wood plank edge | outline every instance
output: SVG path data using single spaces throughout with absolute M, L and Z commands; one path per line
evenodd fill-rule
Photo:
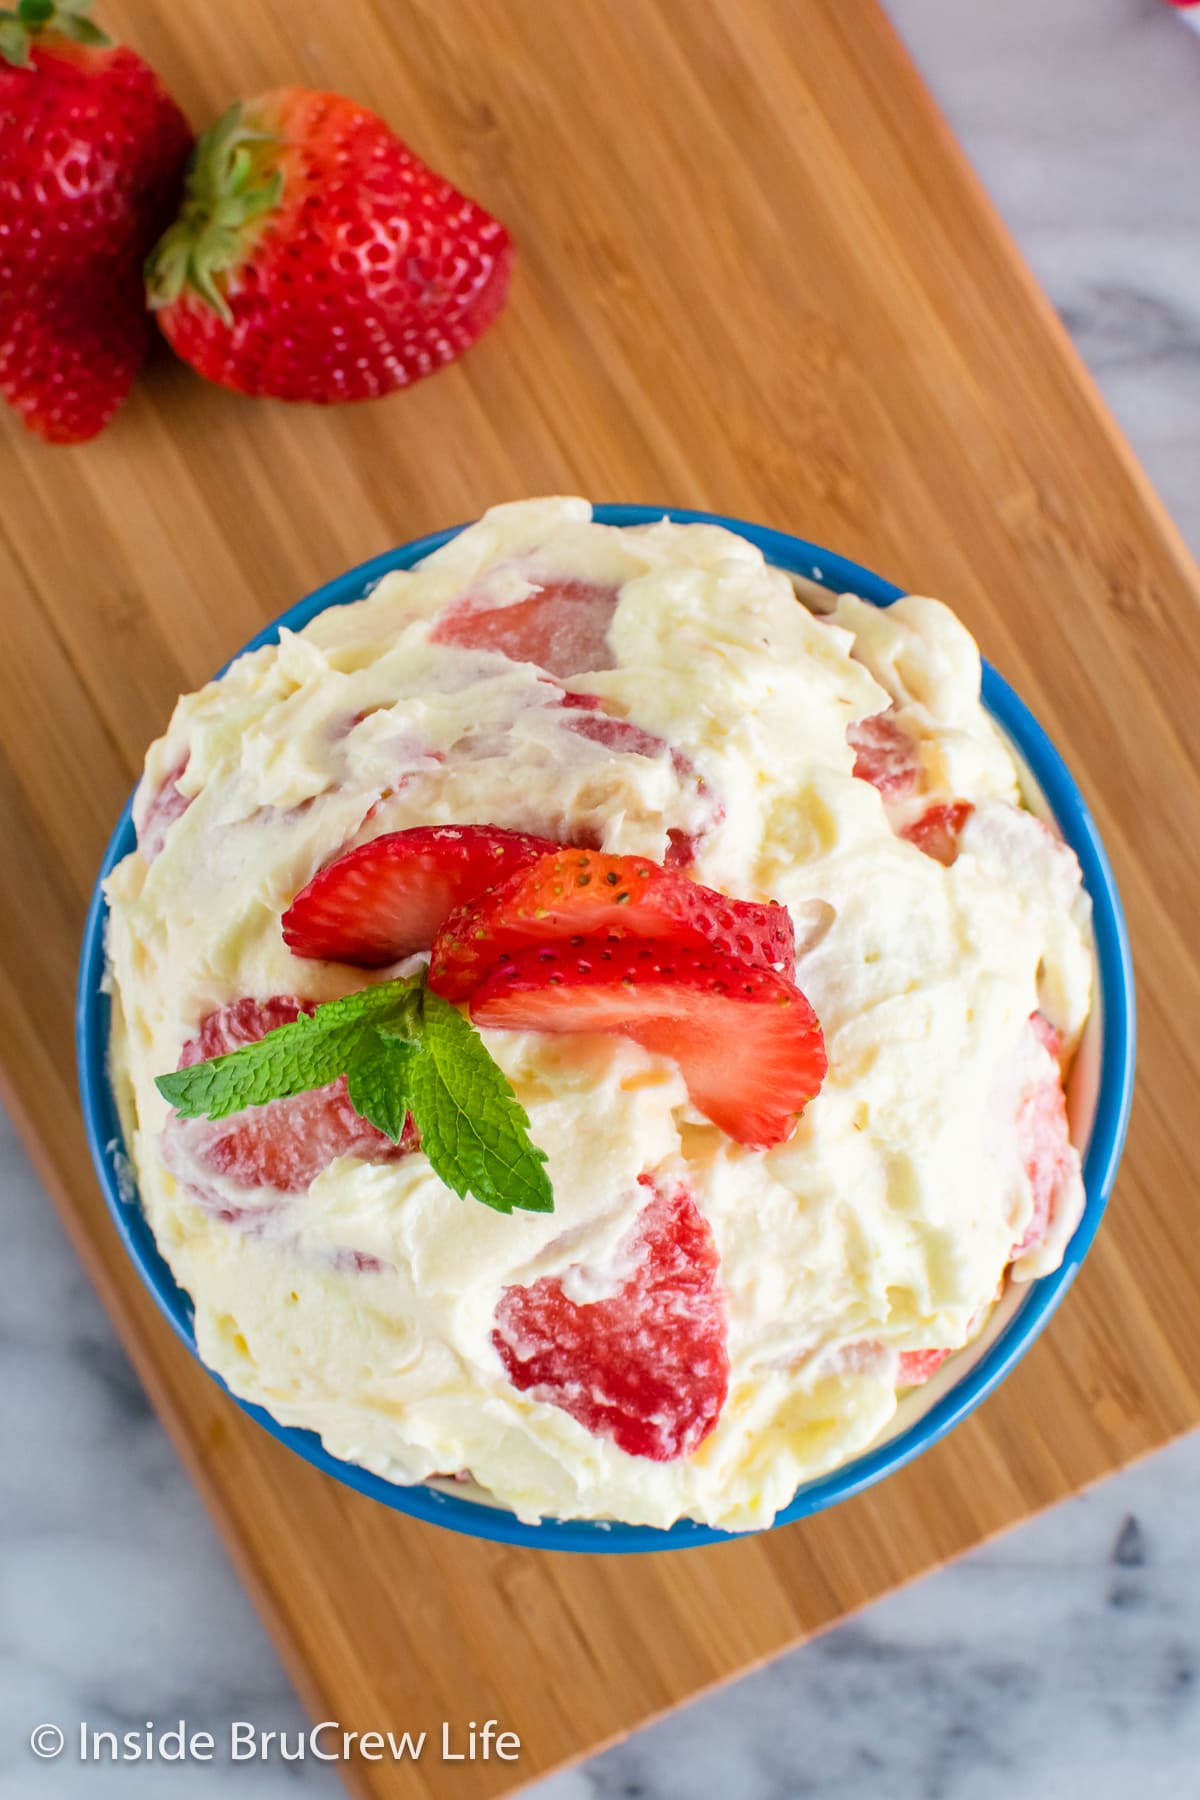
M 881 37 L 887 40 L 888 51 L 905 72 L 933 138 L 1019 281 L 1027 305 L 1072 377 L 1129 484 L 1148 515 L 1148 523 L 1160 535 L 1179 574 L 1200 602 L 1200 565 L 1142 465 L 1047 292 L 1019 248 L 1004 217 L 935 98 L 894 21 L 879 0 L 874 0 Z

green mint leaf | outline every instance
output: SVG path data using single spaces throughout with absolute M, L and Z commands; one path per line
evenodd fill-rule
M 410 1105 L 421 1139 L 422 1148 L 439 1178 L 463 1199 L 469 1195 L 505 1214 L 515 1208 L 536 1212 L 553 1212 L 553 1194 L 545 1168 L 546 1154 L 531 1143 L 527 1134 L 529 1121 L 505 1077 L 488 1052 L 476 1030 L 456 1008 L 426 989 L 422 996 L 421 1053 L 412 1059 Z
M 220 1119 L 245 1108 L 321 1087 L 345 1072 L 360 1043 L 365 1027 L 355 1024 L 331 1032 L 315 1028 L 306 1014 L 300 1019 L 230 1053 L 157 1078 L 156 1087 L 182 1117 Z
M 373 1046 L 364 1050 L 348 1069 L 348 1098 L 358 1114 L 396 1143 L 400 1143 L 408 1117 L 413 1063 L 422 1053 L 417 1045 L 399 1038 L 373 1033 Z
M 327 1003 L 233 1052 L 162 1076 L 155 1081 L 159 1091 L 181 1117 L 219 1119 L 252 1106 L 321 1087 L 349 1070 L 373 1036 L 374 1026 L 385 1021 L 401 1039 L 419 1027 L 420 991 L 416 979 L 379 984 Z
M 553 1212 L 553 1194 L 545 1168 L 546 1154 L 529 1141 L 527 1116 L 475 1028 L 456 1008 L 427 990 L 422 976 L 375 985 L 325 1004 L 231 1053 L 158 1077 L 155 1086 L 181 1117 L 220 1119 L 247 1108 L 322 1087 L 344 1074 L 351 1104 L 359 1115 L 398 1144 L 410 1112 L 421 1134 L 421 1146 L 439 1178 L 462 1198 L 470 1196 L 499 1211 Z
M 419 1031 L 423 973 L 411 977 L 369 986 L 351 993 L 339 999 L 318 1005 L 311 1017 L 297 1020 L 296 1025 L 310 1024 L 328 1030 L 354 1023 L 373 1025 L 386 1022 L 401 1035 L 415 1035 Z

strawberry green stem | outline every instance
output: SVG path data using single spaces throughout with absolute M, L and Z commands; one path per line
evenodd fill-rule
M 16 7 L 0 9 L 0 58 L 18 68 L 31 68 L 30 50 L 33 40 L 45 33 L 53 33 L 87 47 L 108 47 L 112 41 L 95 23 L 85 16 L 90 9 L 93 0 L 18 0 Z
M 228 324 L 233 316 L 218 277 L 246 260 L 263 222 L 278 207 L 285 179 L 277 163 L 278 137 L 245 124 L 241 102 L 237 102 L 198 140 L 189 166 L 183 209 L 149 256 L 145 269 L 148 301 L 152 311 L 171 305 L 188 290 L 216 310 Z

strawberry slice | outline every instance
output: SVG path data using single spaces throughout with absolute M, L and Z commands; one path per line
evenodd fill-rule
M 384 835 L 343 854 L 320 871 L 296 897 L 282 918 L 284 940 L 295 955 L 368 967 L 385 966 L 416 951 L 428 949 L 449 913 L 540 855 L 555 848 L 550 840 L 493 826 L 457 825 L 414 828 Z
M 666 740 L 629 720 L 578 705 L 584 695 L 564 695 L 563 705 L 572 709 L 576 715 L 568 721 L 569 728 L 577 735 L 625 754 L 635 754 L 652 758 L 665 753 L 669 748 Z M 673 750 L 670 757 L 678 773 L 692 772 L 692 764 Z
M 790 1136 L 798 1115 L 819 1090 L 828 1064 L 817 1016 L 800 990 L 775 971 L 752 967 L 722 952 L 663 942 L 587 937 L 519 949 L 497 965 L 471 999 L 471 1018 L 483 1028 L 571 1033 L 619 1033 L 678 1063 L 693 1103 L 716 1125 L 747 1147 L 766 1150 Z
M 556 850 L 519 869 L 503 883 L 451 914 L 435 938 L 430 971 L 430 987 L 455 1002 L 467 999 L 504 953 L 565 938 L 603 935 L 670 940 L 674 944 L 709 946 L 753 966 L 780 970 L 789 981 L 794 974 L 794 933 L 786 907 L 731 899 L 643 857 L 609 855 L 576 848 Z
M 1075 1157 L 1070 1141 L 1066 1102 L 1058 1060 L 1062 1048 L 1059 1034 L 1043 1015 L 1035 1012 L 1030 1019 L 1030 1027 L 1055 1060 L 1055 1067 L 1024 1088 L 1018 1099 L 1016 1120 L 1018 1140 L 1023 1165 L 1033 1192 L 1033 1212 L 1023 1237 L 1013 1248 L 1012 1257 L 1017 1258 L 1043 1241 L 1051 1222 L 1060 1185 L 1071 1178 L 1075 1169 Z
M 888 711 L 859 720 L 846 728 L 847 741 L 856 754 L 852 775 L 875 786 L 886 801 L 899 799 L 915 791 L 919 784 L 921 768 L 914 740 Z
M 903 829 L 899 834 L 933 859 L 948 867 L 952 866 L 958 856 L 962 831 L 974 808 L 971 803 L 963 801 L 932 804 L 914 822 Z
M 952 1353 L 948 1348 L 901 1352 L 898 1361 L 897 1387 L 902 1388 L 921 1385 L 930 1380 Z
M 469 593 L 451 603 L 436 624 L 431 637 L 434 643 L 494 651 L 514 661 L 532 663 L 561 678 L 614 667 L 614 661 L 607 635 L 620 592 L 619 586 L 572 579 L 537 577 L 537 590 L 526 598 L 501 607 L 484 605 Z
M 625 1453 L 662 1463 L 692 1454 L 715 1427 L 726 1398 L 729 1374 L 725 1305 L 717 1280 L 719 1260 L 712 1232 L 685 1185 L 663 1195 L 643 1176 L 653 1195 L 616 1254 L 620 1264 L 637 1257 L 635 1270 L 613 1297 L 579 1305 L 567 1297 L 560 1278 L 544 1277 L 530 1286 L 505 1288 L 496 1311 L 492 1341 L 515 1388 L 562 1409 L 593 1434 L 610 1438 Z
M 149 803 L 138 831 L 138 843 L 147 863 L 154 861 L 163 848 L 169 828 L 191 805 L 192 797 L 183 795 L 177 786 L 188 766 L 189 756 L 185 755 L 166 777 Z
M 578 735 L 605 746 L 621 754 L 636 754 L 652 758 L 668 752 L 675 772 L 681 782 L 694 784 L 697 792 L 706 792 L 705 779 L 698 775 L 692 762 L 684 753 L 669 745 L 667 740 L 631 720 L 606 713 L 598 696 L 584 693 L 564 692 L 561 704 L 575 715 L 567 721 L 568 728 Z M 723 808 L 717 804 L 717 816 L 723 816 Z
M 667 833 L 668 843 L 664 858 L 664 866 L 671 871 L 685 872 L 694 866 L 702 839 L 697 836 L 675 828 L 670 828 Z
M 668 752 L 677 780 L 707 800 L 712 827 L 725 818 L 724 802 L 710 795 L 705 778 L 698 774 L 690 758 L 656 734 L 629 720 L 604 713 L 598 696 L 584 693 L 566 692 L 561 704 L 581 715 L 569 721 L 569 728 L 577 734 L 622 754 L 637 754 L 652 758 Z M 707 827 L 697 835 L 678 828 L 669 828 L 665 864 L 669 869 L 684 870 L 693 865 L 707 831 Z
M 197 1167 L 249 1188 L 269 1187 L 286 1192 L 303 1192 L 336 1157 L 351 1156 L 373 1161 L 393 1161 L 419 1146 L 411 1116 L 398 1146 L 354 1111 L 348 1096 L 344 1076 L 322 1088 L 250 1108 L 219 1121 L 170 1119 L 164 1137 L 164 1155 L 169 1165 L 189 1187 L 197 1187 L 204 1199 L 210 1194 L 196 1178 Z M 313 1007 L 293 996 L 279 996 L 263 1001 L 243 997 L 205 1016 L 197 1035 L 184 1045 L 178 1066 L 182 1068 L 252 1043 Z

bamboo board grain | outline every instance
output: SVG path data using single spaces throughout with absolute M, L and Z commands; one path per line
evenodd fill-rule
M 520 1765 L 353 1765 L 345 1775 L 361 1797 L 491 1796 L 594 1747 L 1200 1422 L 1200 1286 L 1195 1109 L 1200 988 L 1191 927 L 1200 879 L 1200 776 L 1190 752 L 1200 685 L 1200 580 L 872 0 L 341 0 L 242 0 L 237 8 L 109 0 L 107 20 L 153 59 L 195 120 L 208 120 L 234 93 L 297 80 L 356 93 L 510 224 L 521 255 L 505 320 L 463 364 L 384 404 L 324 413 L 238 401 L 162 359 L 111 432 L 79 452 L 46 451 L 0 420 L 0 835 L 8 854 L 0 906 L 0 994 L 6 1088 L 76 1244 L 314 1714 L 360 1729 L 495 1717 L 524 1740 Z M 502 499 L 550 490 L 714 508 L 800 531 L 914 588 L 948 597 L 1068 753 L 1105 832 L 1127 903 L 1141 978 L 1141 1079 L 1130 1145 L 1109 1220 L 1069 1302 L 1014 1378 L 945 1444 L 887 1484 L 830 1515 L 758 1540 L 659 1559 L 573 1559 L 473 1543 L 387 1513 L 296 1462 L 227 1403 L 173 1341 L 124 1260 L 90 1174 L 75 1102 L 70 1034 L 73 969 L 87 895 L 113 817 L 172 703 L 287 603 L 355 561 Z

